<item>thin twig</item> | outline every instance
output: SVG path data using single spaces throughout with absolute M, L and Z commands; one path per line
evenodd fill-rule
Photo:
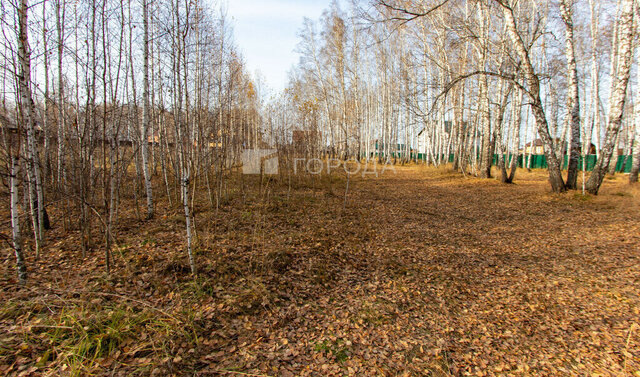
M 273 377 L 269 375 L 257 374 L 253 374 L 249 373 L 241 372 L 225 369 L 223 370 L 228 373 L 241 375 L 245 376 L 258 377 Z
M 170 318 L 179 323 L 183 323 L 183 321 L 168 313 L 146 302 L 137 299 L 114 293 L 103 292 L 89 291 L 58 291 L 51 288 L 47 290 L 57 295 L 64 294 L 64 293 L 71 294 L 76 294 L 80 295 L 85 294 L 103 296 L 115 297 L 134 302 L 140 304 L 158 312 Z

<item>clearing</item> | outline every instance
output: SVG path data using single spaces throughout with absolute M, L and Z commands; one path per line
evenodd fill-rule
M 640 190 L 629 186 L 624 176 L 606 180 L 598 197 L 583 196 L 578 193 L 550 194 L 544 172 L 518 172 L 515 185 L 464 177 L 444 169 L 400 166 L 377 177 L 352 178 L 344 211 L 345 176 L 294 179 L 292 188 L 273 179 L 260 191 L 254 179 L 238 177 L 227 201 L 216 214 L 206 198 L 198 198 L 195 207 L 197 279 L 191 276 L 184 248 L 184 217 L 164 199 L 158 204 L 156 220 L 140 221 L 124 195 L 116 231 L 115 269 L 107 276 L 97 223 L 94 237 L 95 248 L 82 260 L 77 230 L 57 224 L 48 235 L 44 256 L 38 261 L 28 256 L 30 280 L 23 289 L 16 285 L 14 258 L 6 245 L 0 272 L 0 373 L 12 375 L 102 374 L 115 375 L 363 375 L 519 375 L 640 375 Z M 51 207 L 52 220 L 64 217 L 63 207 Z

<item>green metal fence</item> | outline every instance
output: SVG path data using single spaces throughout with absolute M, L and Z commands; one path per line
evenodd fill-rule
M 526 156 L 518 155 L 518 168 L 529 167 L 533 169 L 546 169 L 548 167 L 545 155 L 528 155 Z M 632 162 L 632 155 L 620 155 L 612 157 L 617 158 L 616 163 L 616 172 L 621 172 L 630 173 Z M 589 171 L 593 170 L 597 160 L 597 155 L 589 155 L 585 157 L 585 170 Z M 426 161 L 427 157 L 426 154 L 420 153 L 411 153 L 411 158 L 412 160 L 416 159 L 420 161 Z M 562 169 L 566 171 L 568 164 L 568 156 L 564 155 Z M 405 153 L 398 152 L 400 153 L 392 153 L 392 158 L 401 158 L 407 155 Z M 583 157 L 580 155 L 578 165 L 581 171 L 583 168 Z M 498 159 L 498 155 L 494 153 L 493 160 L 493 164 L 497 165 Z M 509 165 L 512 157 L 504 155 L 508 165 Z M 448 160 L 451 163 L 454 159 L 454 154 L 450 154 Z M 440 156 L 441 161 L 445 159 L 444 155 Z M 377 157 L 378 153 L 371 155 Z M 532 161 L 529 163 L 529 158 Z
M 518 161 L 518 167 L 531 167 L 533 170 L 538 168 L 545 169 L 548 167 L 545 155 L 532 155 L 530 156 L 519 156 Z M 623 172 L 627 173 L 630 172 L 632 163 L 632 155 L 620 155 L 612 157 L 617 158 L 616 163 L 616 172 Z M 584 158 L 585 167 L 584 165 L 585 170 L 592 171 L 597 161 L 597 155 L 589 155 Z M 568 156 L 564 155 L 562 169 L 566 170 L 568 163 Z M 583 157 L 579 156 L 578 166 L 581 171 L 583 168 Z M 529 165 L 529 157 L 531 158 L 531 165 Z M 494 156 L 494 163 L 495 163 L 497 156 Z M 524 159 L 524 165 L 522 164 Z

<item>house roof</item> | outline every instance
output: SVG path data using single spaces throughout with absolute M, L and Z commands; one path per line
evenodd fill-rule
M 543 146 L 541 139 L 536 139 L 532 142 L 527 143 L 526 142 L 525 147 L 531 147 L 533 142 L 533 146 Z

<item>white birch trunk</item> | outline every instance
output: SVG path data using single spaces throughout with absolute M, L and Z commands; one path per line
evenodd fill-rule
M 626 99 L 627 88 L 629 80 L 633 54 L 634 20 L 634 0 L 621 0 L 621 8 L 617 31 L 618 36 L 617 43 L 612 49 L 617 56 L 613 59 L 616 63 L 616 76 L 612 77 L 612 89 L 609 104 L 609 111 L 606 132 L 600 159 L 599 159 L 586 184 L 586 190 L 593 195 L 597 194 L 607 171 L 616 148 L 616 141 L 620 130 Z
M 148 7 L 147 0 L 143 0 L 143 88 L 143 108 L 141 136 L 141 146 L 143 170 L 147 202 L 147 219 L 152 219 L 154 212 L 151 177 L 149 165 L 149 147 L 148 134 L 150 118 L 149 113 L 149 56 Z
M 550 184 L 554 192 L 561 192 L 565 190 L 565 187 L 561 171 L 561 167 L 554 149 L 554 143 L 549 132 L 549 127 L 547 122 L 540 95 L 540 84 L 539 79 L 530 60 L 529 52 L 518 32 L 515 18 L 513 13 L 513 9 L 503 3 L 500 3 L 503 9 L 503 14 L 507 23 L 507 27 L 516 52 L 521 61 L 526 80 L 528 87 L 528 95 L 531 103 L 531 107 L 535 117 L 537 129 L 543 144 L 548 165 Z
M 567 120 L 570 131 L 570 137 L 568 155 L 568 170 L 567 179 L 565 184 L 567 189 L 577 189 L 580 131 L 580 107 L 578 73 L 575 55 L 572 8 L 572 0 L 561 0 L 560 5 L 562 18 L 565 25 L 565 52 L 567 60 L 567 72 L 569 79 L 569 90 L 568 97 L 569 106 Z
M 22 247 L 22 241 L 20 229 L 19 208 L 18 210 L 19 202 L 18 173 L 19 166 L 18 157 L 11 155 L 10 188 L 10 211 L 11 215 L 12 237 L 13 246 L 15 254 L 19 282 L 22 284 L 26 283 L 27 277 L 26 265 L 25 264 Z
M 43 225 L 44 199 L 40 169 L 36 136 L 35 131 L 35 107 L 31 92 L 31 66 L 30 55 L 31 53 L 28 38 L 28 29 L 27 14 L 29 6 L 27 0 L 21 0 L 18 11 L 18 54 L 20 70 L 19 75 L 19 89 L 23 114 L 23 118 L 26 124 L 28 161 L 27 168 L 33 181 L 31 183 L 36 196 L 37 205 L 36 234 L 35 240 L 38 254 L 40 241 L 43 239 Z

